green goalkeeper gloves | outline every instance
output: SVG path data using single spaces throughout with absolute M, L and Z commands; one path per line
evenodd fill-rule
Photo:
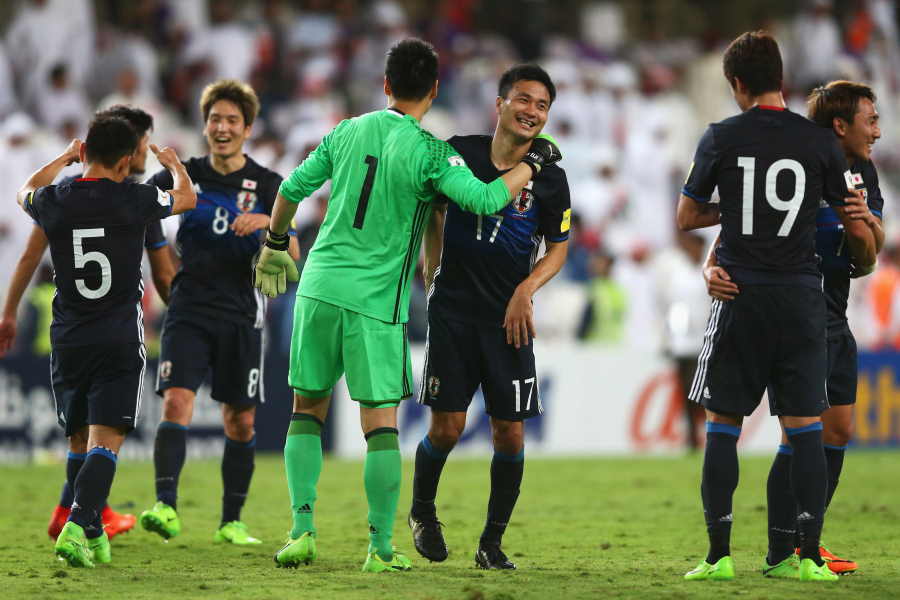
M 288 281 L 293 282 L 299 281 L 299 273 L 295 263 L 287 251 L 289 242 L 288 234 L 278 235 L 268 230 L 265 244 L 255 258 L 253 285 L 269 298 L 274 298 L 286 291 Z

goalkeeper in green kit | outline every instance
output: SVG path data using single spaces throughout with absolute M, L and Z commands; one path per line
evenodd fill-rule
M 268 235 L 255 269 L 255 285 L 270 298 L 286 290 L 286 281 L 297 281 L 297 270 L 287 251 L 287 231 L 298 203 L 332 178 L 332 189 L 325 220 L 306 261 L 295 304 L 288 384 L 294 389 L 293 412 L 284 451 L 294 523 L 286 545 L 274 555 L 277 566 L 292 567 L 315 560 L 317 537 L 313 519 L 317 483 L 322 468 L 321 433 L 335 382 L 345 373 L 350 397 L 360 405 L 360 418 L 367 445 L 363 479 L 368 502 L 369 544 L 363 572 L 392 572 L 409 570 L 410 560 L 391 546 L 400 486 L 401 468 L 396 414 L 398 403 L 412 394 L 411 362 L 406 332 L 411 274 L 418 260 L 423 232 L 432 212 L 431 201 L 442 193 L 467 211 L 487 215 L 502 209 L 543 166 L 560 160 L 560 151 L 551 138 L 537 138 L 521 163 L 487 185 L 475 177 L 455 150 L 420 127 L 419 121 L 429 109 L 437 93 L 438 57 L 429 43 L 409 38 L 394 45 L 387 54 L 384 88 L 389 107 L 341 122 L 281 185 L 272 214 Z

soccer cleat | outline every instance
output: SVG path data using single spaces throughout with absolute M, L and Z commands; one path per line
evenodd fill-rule
M 448 555 L 448 550 L 441 531 L 442 523 L 436 519 L 428 519 L 418 520 L 410 513 L 408 517 L 408 524 L 411 529 L 415 548 L 421 556 L 433 562 L 441 562 L 447 559 Z
M 92 553 L 92 557 L 95 564 L 107 564 L 111 562 L 111 548 L 108 535 L 104 530 L 99 537 L 88 539 L 88 546 Z
M 67 522 L 57 538 L 54 549 L 56 554 L 61 560 L 65 560 L 71 567 L 79 567 L 94 568 L 93 554 L 89 546 L 82 527 L 73 522 Z
M 684 579 L 696 581 L 702 580 L 725 581 L 734 579 L 734 567 L 732 558 L 729 556 L 724 556 L 714 564 L 709 563 L 704 560 L 699 563 L 697 567 L 684 575 Z
M 772 578 L 795 579 L 799 579 L 799 558 L 796 554 L 792 554 L 775 565 L 770 565 L 765 559 L 762 571 L 764 576 Z
M 839 576 L 831 572 L 831 571 L 824 562 L 820 567 L 813 559 L 805 558 L 800 561 L 799 570 L 799 577 L 800 581 L 830 581 L 835 582 L 839 580 Z
M 48 525 L 48 535 L 54 540 L 56 540 L 66 523 L 71 512 L 71 508 L 57 505 L 53 512 Z
M 838 575 L 845 575 L 855 572 L 858 568 L 858 564 L 854 561 L 836 556 L 823 545 L 820 545 L 820 555 L 832 572 Z M 800 549 L 798 547 L 795 554 L 800 555 Z
M 137 520 L 135 516 L 131 514 L 121 514 L 114 511 L 108 504 L 103 510 L 101 514 L 101 520 L 103 524 L 103 528 L 110 540 L 117 535 L 130 531 L 135 525 Z
M 140 523 L 145 530 L 156 533 L 167 540 L 180 534 L 180 520 L 174 508 L 158 500 L 152 508 L 144 511 L 140 517 Z
M 394 549 L 391 561 L 384 561 L 375 551 L 369 552 L 366 560 L 362 568 L 362 572 L 376 573 L 387 572 L 399 572 L 411 570 L 412 564 L 410 559 L 406 556 L 398 552 Z
M 293 539 L 289 536 L 286 544 L 273 556 L 277 567 L 296 568 L 302 563 L 308 565 L 316 559 L 317 555 L 316 542 L 313 532 L 304 532 L 299 538 Z
M 246 524 L 240 521 L 232 521 L 222 525 L 216 532 L 214 536 L 214 542 L 228 542 L 237 545 L 250 545 L 261 544 L 262 541 L 249 535 Z
M 499 545 L 479 543 L 479 546 L 475 553 L 475 562 L 477 567 L 484 569 L 513 570 L 517 568 L 515 564 L 508 560 L 508 557 L 504 554 Z

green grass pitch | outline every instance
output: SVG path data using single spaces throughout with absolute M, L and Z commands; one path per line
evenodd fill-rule
M 444 564 L 430 564 L 415 553 L 404 517 L 409 505 L 412 464 L 407 460 L 394 542 L 414 559 L 413 572 L 378 575 L 360 574 L 367 541 L 361 462 L 327 460 L 325 465 L 318 500 L 319 560 L 313 565 L 295 570 L 275 569 L 272 557 L 289 527 L 288 499 L 280 456 L 260 456 L 244 517 L 252 533 L 266 541 L 261 547 L 245 548 L 213 544 L 212 537 L 219 516 L 221 488 L 218 461 L 191 461 L 183 472 L 179 503 L 184 533 L 168 543 L 139 529 L 113 540 L 113 563 L 89 571 L 72 569 L 55 559 L 45 528 L 63 477 L 63 466 L 0 467 L 5 508 L 0 519 L 0 576 L 4 598 L 125 598 L 132 600 L 175 598 L 308 599 L 422 599 L 507 600 L 571 598 L 706 598 L 789 599 L 898 598 L 900 583 L 900 452 L 850 451 L 826 529 L 826 539 L 835 551 L 849 555 L 861 564 L 860 572 L 831 585 L 766 580 L 758 573 L 766 546 L 765 480 L 770 458 L 742 458 L 732 548 L 738 574 L 734 582 L 685 582 L 681 578 L 705 553 L 706 543 L 698 490 L 702 456 L 663 458 L 528 459 L 522 493 L 503 546 L 520 568 L 515 572 L 487 572 L 474 569 L 472 556 L 483 521 L 488 491 L 488 460 L 450 458 L 439 493 L 439 512 L 452 555 Z M 115 508 L 137 513 L 154 501 L 151 463 L 121 463 L 111 498 Z

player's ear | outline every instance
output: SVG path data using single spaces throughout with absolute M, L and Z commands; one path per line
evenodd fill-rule
M 842 118 L 838 117 L 833 117 L 832 127 L 834 131 L 838 137 L 844 137 L 847 132 L 848 124 Z
M 83 166 L 84 165 L 86 164 L 86 144 L 82 143 L 79 148 L 79 159 Z
M 124 156 L 118 160 L 115 166 L 115 173 L 124 173 L 125 176 L 128 176 L 130 172 L 130 166 L 133 155 L 129 154 Z
M 392 97 L 392 92 L 391 87 L 388 81 L 387 77 L 384 78 L 384 83 L 383 87 L 385 95 L 390 97 L 391 95 Z
M 433 101 L 434 100 L 438 94 L 439 84 L 439 80 L 435 80 L 434 84 L 430 93 L 430 97 Z

